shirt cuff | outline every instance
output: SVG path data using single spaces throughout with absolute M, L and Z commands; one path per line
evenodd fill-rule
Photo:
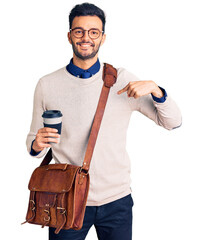
M 37 156 L 41 151 L 40 152 L 36 152 L 32 147 L 33 146 L 33 142 L 36 140 L 34 139 L 31 144 L 31 148 L 30 155 L 33 156 Z
M 155 97 L 152 93 L 151 95 L 154 101 L 159 102 L 157 103 L 161 103 L 165 102 L 167 95 L 166 91 L 164 90 L 166 89 L 164 89 L 159 86 L 158 87 L 160 88 L 164 95 L 163 97 L 159 98 Z

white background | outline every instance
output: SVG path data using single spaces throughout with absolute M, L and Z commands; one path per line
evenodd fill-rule
M 203 49 L 202 45 L 203 41 L 202 29 L 203 17 L 202 1 L 176 0 L 148 0 L 102 1 L 89 1 L 104 9 L 107 17 L 106 30 L 107 38 L 105 43 L 100 50 L 99 61 L 111 63 L 116 67 L 124 67 L 142 80 L 153 80 L 167 91 L 176 102 L 181 110 L 183 119 L 183 123 L 180 128 L 170 131 L 158 126 L 152 121 L 137 112 L 133 112 L 128 130 L 127 149 L 131 159 L 132 167 L 131 173 L 134 204 L 133 211 L 133 239 L 140 240 L 154 239 L 159 240 L 203 240 L 203 194 L 202 187 L 203 181 L 202 132 L 202 111 Z M 0 47 L 0 75 L 1 83 L 0 87 L 1 121 L 1 202 L 0 206 L 1 232 L 5 239 L 48 239 L 48 228 L 42 229 L 38 226 L 29 224 L 19 225 L 24 221 L 27 208 L 29 193 L 27 186 L 31 173 L 39 164 L 41 160 L 30 157 L 26 149 L 25 142 L 31 123 L 34 89 L 39 78 L 68 64 L 72 54 L 72 49 L 67 40 L 68 25 L 68 15 L 74 5 L 84 1 L 63 0 L 57 1 L 51 0 L 19 1 L 9 0 L 0 3 L 1 42 Z M 92 227 L 86 239 L 96 239 L 95 229 Z

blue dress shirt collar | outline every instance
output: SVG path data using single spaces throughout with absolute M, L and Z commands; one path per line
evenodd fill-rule
M 89 69 L 85 70 L 80 68 L 73 64 L 73 57 L 70 61 L 70 62 L 66 67 L 67 71 L 73 75 L 77 77 L 81 77 L 82 75 L 83 74 L 89 72 L 91 76 L 95 74 L 99 71 L 100 67 L 100 63 L 98 58 L 96 62 L 96 63 L 92 65 Z

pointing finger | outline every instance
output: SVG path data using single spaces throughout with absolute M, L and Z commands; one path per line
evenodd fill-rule
M 120 94 L 128 90 L 129 86 L 129 84 L 127 84 L 124 88 L 118 91 L 117 94 Z

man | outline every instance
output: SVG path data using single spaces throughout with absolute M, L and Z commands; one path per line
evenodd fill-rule
M 127 128 L 132 112 L 139 111 L 159 125 L 169 130 L 181 126 L 181 114 L 176 104 L 166 92 L 153 81 L 141 81 L 134 75 L 119 67 L 117 83 L 111 88 L 91 162 L 90 171 L 90 187 L 83 226 L 81 230 L 61 230 L 58 235 L 54 234 L 54 229 L 49 227 L 49 239 L 85 239 L 90 227 L 94 224 L 99 240 L 132 240 L 132 212 L 133 202 L 130 185 L 130 160 L 125 148 Z M 77 165 L 82 165 L 90 131 L 103 83 L 102 78 L 103 65 L 98 58 L 99 49 L 105 41 L 105 15 L 101 9 L 92 4 L 84 3 L 74 7 L 69 15 L 70 29 L 68 33 L 68 39 L 73 49 L 73 57 L 68 65 L 41 78 L 38 82 L 35 91 L 34 100 L 33 117 L 26 143 L 29 153 L 33 156 L 39 158 L 45 155 L 47 148 L 52 146 L 47 142 L 57 143 L 58 134 L 55 129 L 43 128 L 42 115 L 43 111 L 58 109 L 63 113 L 63 124 L 60 143 L 52 145 L 53 157 L 56 163 L 67 163 Z

